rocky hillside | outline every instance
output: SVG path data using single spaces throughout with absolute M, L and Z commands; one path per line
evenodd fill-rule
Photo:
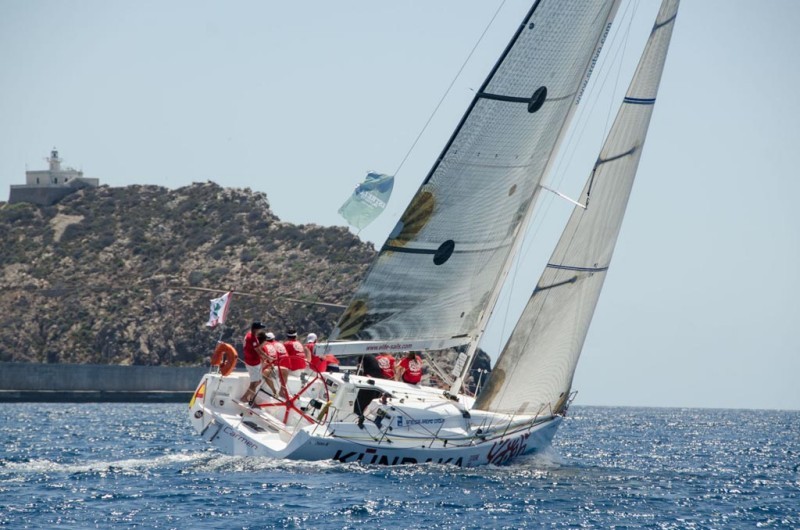
M 283 223 L 272 213 L 265 193 L 225 188 L 209 182 L 172 190 L 156 186 L 103 187 L 82 190 L 49 207 L 0 203 L 0 320 L 0 361 L 145 365 L 194 365 L 205 362 L 219 338 L 238 343 L 252 320 L 263 320 L 279 335 L 289 326 L 296 326 L 300 333 L 314 332 L 326 337 L 342 309 L 309 302 L 345 305 L 375 254 L 374 246 L 362 242 L 345 228 Z M 206 327 L 210 300 L 233 288 L 235 292 L 226 326 L 212 330 Z M 451 354 L 441 363 L 444 372 L 455 356 Z M 488 356 L 483 355 L 476 363 L 488 369 Z
M 314 331 L 325 336 L 341 310 L 286 299 L 345 304 L 375 253 L 373 246 L 362 242 L 343 227 L 298 226 L 282 222 L 271 211 L 265 194 L 248 190 L 225 189 L 210 182 L 172 190 L 155 186 L 105 187 L 83 190 L 50 207 L 0 203 L 0 319 L 0 361 L 13 361 L 163 365 L 196 364 L 208 356 L 221 331 L 205 328 L 211 299 L 230 289 L 236 290 L 224 336 L 236 339 L 253 319 L 265 320 L 278 333 L 293 324 L 302 332 Z

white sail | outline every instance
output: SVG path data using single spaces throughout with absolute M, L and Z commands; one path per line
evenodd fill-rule
M 476 338 L 496 298 L 497 291 L 530 210 L 541 179 L 571 114 L 616 10 L 618 0 L 545 0 L 536 2 L 480 90 L 450 140 L 383 247 L 332 334 L 332 339 L 373 340 Z
M 609 265 L 636 172 L 651 116 L 678 8 L 678 0 L 664 0 L 630 87 L 580 199 L 586 208 L 576 207 L 557 246 L 475 405 L 476 409 L 497 412 L 530 414 L 560 412 L 569 394 L 575 369 Z

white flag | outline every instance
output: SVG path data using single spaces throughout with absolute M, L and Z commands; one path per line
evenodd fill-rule
M 211 300 L 211 307 L 209 320 L 206 325 L 212 328 L 219 324 L 223 324 L 225 320 L 228 311 L 231 292 L 227 292 L 222 297 Z

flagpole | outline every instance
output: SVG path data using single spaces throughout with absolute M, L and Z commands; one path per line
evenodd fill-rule
M 211 299 L 211 310 L 207 326 L 211 328 L 224 325 L 224 324 L 227 319 L 227 315 L 230 308 L 231 300 L 236 289 L 230 289 L 220 298 Z M 224 327 L 220 327 L 219 335 L 217 340 L 217 344 L 221 343 L 225 332 Z M 224 305 L 223 303 L 221 309 L 218 304 L 224 299 Z
M 233 288 L 228 291 L 228 298 L 225 302 L 225 306 L 222 309 L 223 320 L 228 320 L 228 310 L 231 305 L 231 301 L 233 298 L 233 292 L 237 289 Z M 225 328 L 220 325 L 219 335 L 219 339 L 217 339 L 217 342 L 222 342 L 222 336 L 225 332 Z M 226 323 L 222 322 L 223 326 Z
M 218 339 L 218 343 L 222 342 L 222 338 L 224 334 L 224 321 L 227 320 L 227 315 L 235 289 L 231 288 L 228 292 L 229 293 L 224 307 L 221 314 L 222 316 L 222 320 L 220 328 L 220 333 Z

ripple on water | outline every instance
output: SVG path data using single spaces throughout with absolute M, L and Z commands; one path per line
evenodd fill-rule
M 293 462 L 222 455 L 198 439 L 188 426 L 185 405 L 71 405 L 3 404 L 0 408 L 4 442 L 0 448 L 0 491 L 5 509 L 0 511 L 0 525 L 12 527 L 108 527 L 117 525 L 168 528 L 206 527 L 371 528 L 537 528 L 616 527 L 641 528 L 800 528 L 800 477 L 797 464 L 800 453 L 800 412 L 575 407 L 548 451 L 501 466 L 461 469 L 438 464 L 389 468 L 327 462 Z

